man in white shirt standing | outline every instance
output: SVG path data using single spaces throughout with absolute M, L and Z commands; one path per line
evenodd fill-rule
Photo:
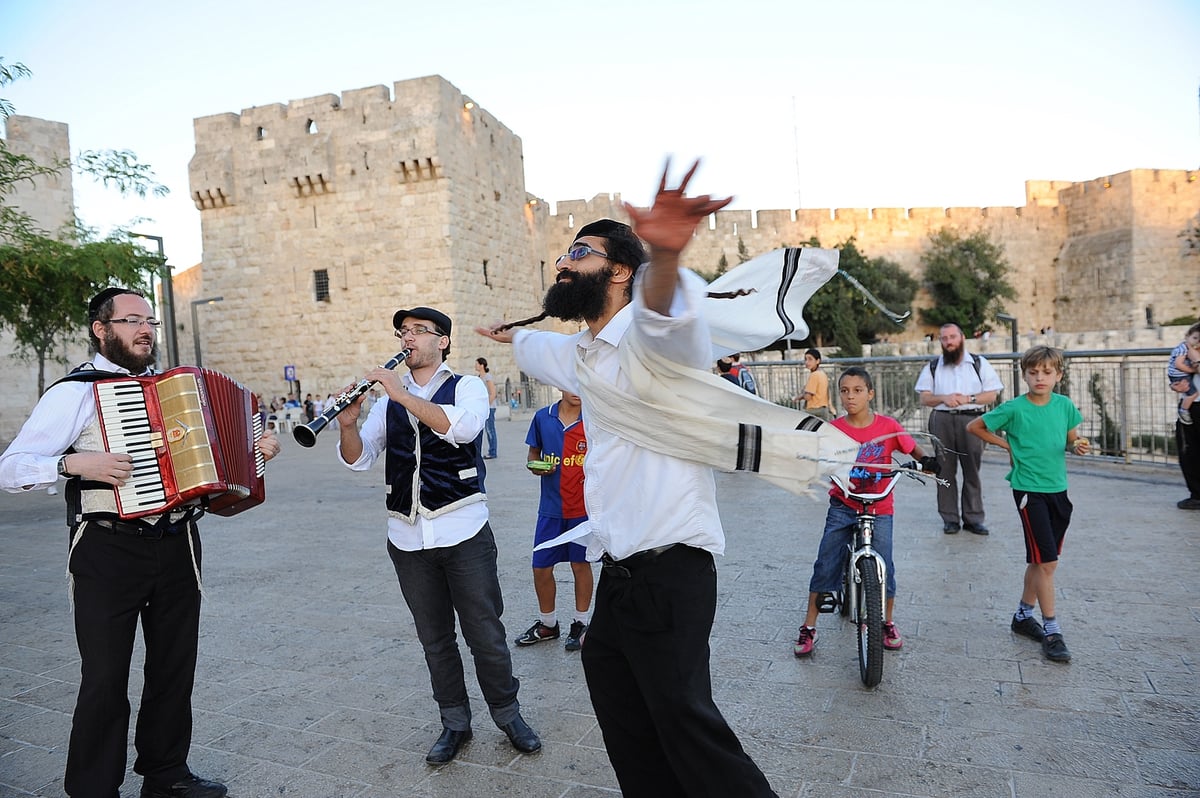
M 957 324 L 947 323 L 938 332 L 943 354 L 924 366 L 915 385 L 923 406 L 932 408 L 928 431 L 939 439 L 940 478 L 937 489 L 938 509 L 946 534 L 957 534 L 960 527 L 977 535 L 987 535 L 979 472 L 984 446 L 983 441 L 965 430 L 967 425 L 999 397 L 1004 385 L 987 360 L 966 351 L 963 331 Z M 961 508 L 957 472 L 962 467 Z
M 591 536 L 587 558 L 603 562 L 592 621 L 582 647 L 582 660 L 592 702 L 623 796 L 775 796 L 712 700 L 708 644 L 716 603 L 715 555 L 723 554 L 725 542 L 717 508 L 712 467 L 655 451 L 598 425 L 590 427 L 585 492 Z M 591 417 L 598 398 L 580 383 L 576 367 L 636 398 L 638 391 L 620 359 L 634 335 L 643 337 L 659 356 L 707 372 L 713 359 L 709 328 L 699 310 L 707 286 L 680 266 L 680 255 L 698 223 L 731 200 L 683 196 L 696 164 L 677 189 L 667 189 L 665 174 L 651 209 L 627 208 L 637 229 L 606 218 L 581 227 L 568 252 L 557 261 L 558 278 L 543 303 L 549 316 L 585 322 L 587 329 L 573 335 L 531 330 L 475 329 L 489 339 L 514 343 L 518 365 L 537 380 L 580 395 L 585 418 Z M 651 247 L 651 261 L 646 260 L 640 237 Z
M 454 374 L 444 362 L 450 350 L 451 319 L 436 309 L 419 307 L 395 313 L 392 323 L 409 354 L 406 375 L 378 366 L 364 376 L 386 391 L 387 400 L 376 402 L 359 431 L 362 397 L 338 416 L 340 428 L 339 457 L 352 470 L 368 470 L 381 455 L 385 457 L 385 476 L 388 487 L 388 550 L 425 655 L 444 730 L 425 757 L 428 764 L 443 765 L 451 761 L 472 735 L 470 706 L 455 629 L 456 612 L 474 660 L 477 679 L 493 720 L 519 752 L 530 753 L 542 748 L 538 735 L 521 717 L 507 636 L 500 617 L 504 608 L 497 573 L 497 549 L 490 525 L 484 483 L 482 433 L 488 414 L 488 392 L 479 377 Z

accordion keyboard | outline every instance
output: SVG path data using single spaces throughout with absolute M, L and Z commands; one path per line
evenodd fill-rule
M 109 452 L 130 454 L 133 459 L 133 472 L 129 480 L 116 490 L 120 507 L 126 512 L 136 512 L 161 506 L 166 498 L 162 474 L 156 452 L 163 444 L 162 434 L 152 429 L 141 383 L 134 381 L 114 381 L 97 384 L 96 390 L 99 401 L 99 412 L 103 420 Z

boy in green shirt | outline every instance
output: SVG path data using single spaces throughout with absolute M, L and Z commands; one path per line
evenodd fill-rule
M 1035 346 L 1024 353 L 1019 364 L 1029 391 L 1000 405 L 968 424 L 967 430 L 984 441 L 1009 450 L 1012 467 L 1006 478 L 1010 482 L 1024 533 L 1027 565 L 1021 601 L 1010 625 L 1013 631 L 1041 642 L 1044 655 L 1052 661 L 1067 662 L 1071 658 L 1055 615 L 1054 574 L 1073 507 L 1067 496 L 1066 448 L 1081 456 L 1089 450 L 1089 441 L 1076 433 L 1083 416 L 1069 398 L 1052 391 L 1064 375 L 1064 357 L 1059 350 L 1046 346 Z M 1041 609 L 1044 626 L 1032 617 L 1035 602 Z

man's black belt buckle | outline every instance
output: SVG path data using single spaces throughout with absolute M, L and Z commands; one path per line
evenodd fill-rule
M 641 551 L 620 560 L 613 559 L 610 554 L 606 552 L 600 558 L 602 568 L 613 576 L 621 578 L 631 578 L 636 568 L 652 563 L 663 553 L 679 544 L 668 544 L 663 546 Z

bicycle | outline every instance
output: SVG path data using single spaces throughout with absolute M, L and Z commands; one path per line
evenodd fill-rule
M 874 548 L 873 541 L 876 516 L 872 507 L 890 495 L 899 481 L 896 476 L 903 474 L 924 484 L 925 475 L 938 480 L 935 473 L 920 470 L 920 465 L 915 461 L 884 471 L 871 469 L 882 478 L 891 477 L 880 493 L 857 493 L 851 485 L 835 475 L 832 480 L 848 498 L 860 503 L 862 508 L 856 515 L 854 540 L 847 544 L 849 553 L 843 572 L 842 591 L 822 594 L 818 608 L 821 613 L 837 611 L 857 626 L 860 678 L 866 687 L 876 687 L 881 680 L 883 669 L 883 630 L 885 618 L 887 567 L 883 558 Z

